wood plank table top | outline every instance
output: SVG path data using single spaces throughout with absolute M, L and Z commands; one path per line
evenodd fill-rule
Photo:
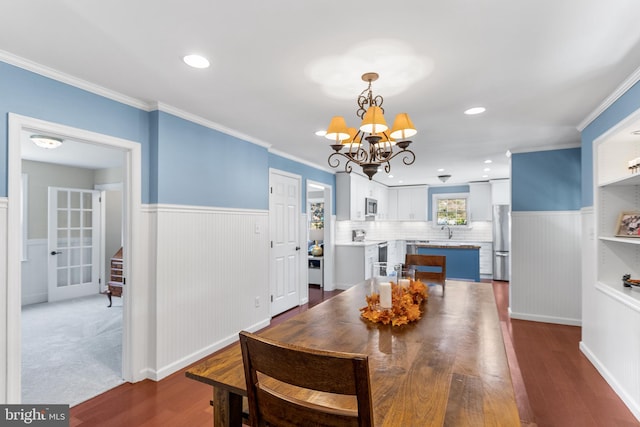
M 521 426 L 491 283 L 447 281 L 446 293 L 443 297 L 439 286 L 432 289 L 421 319 L 407 325 L 397 326 L 374 324 L 361 318 L 359 308 L 365 306 L 366 285 L 360 284 L 260 334 L 270 338 L 312 348 L 368 354 L 369 358 L 375 426 Z M 240 425 L 241 396 L 247 396 L 240 347 L 235 344 L 186 372 L 187 377 L 212 385 L 214 389 L 214 426 Z

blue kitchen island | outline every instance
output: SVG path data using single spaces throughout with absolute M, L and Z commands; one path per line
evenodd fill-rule
M 479 252 L 480 246 L 459 244 L 441 245 L 417 244 L 416 249 L 417 254 L 432 255 L 442 255 L 446 256 L 446 279 L 470 280 L 480 282 L 480 269 Z

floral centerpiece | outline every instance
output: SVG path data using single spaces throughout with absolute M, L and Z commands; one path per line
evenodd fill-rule
M 385 309 L 380 307 L 380 295 L 373 292 L 366 297 L 367 306 L 360 308 L 362 317 L 372 322 L 386 324 L 390 323 L 394 326 L 403 325 L 421 318 L 422 312 L 420 308 L 423 302 L 428 301 L 428 291 L 426 286 L 419 280 L 409 280 L 409 286 L 405 287 L 401 286 L 396 283 L 391 282 L 392 292 L 392 301 L 391 308 Z

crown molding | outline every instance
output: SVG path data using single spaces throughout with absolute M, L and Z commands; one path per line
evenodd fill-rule
M 266 142 L 217 123 L 203 118 L 194 114 L 187 112 L 163 103 L 157 102 L 152 109 L 156 109 L 160 111 L 168 113 L 186 120 L 223 133 L 266 148 L 270 148 L 272 144 Z
M 299 158 L 288 153 L 286 153 L 276 149 L 269 149 L 269 152 L 279 156 L 305 165 L 331 174 L 335 174 L 337 172 L 333 169 L 327 168 L 328 167 L 323 167 L 315 163 L 313 163 L 304 159 Z
M 577 130 L 581 132 L 593 121 L 617 100 L 636 83 L 640 80 L 640 67 L 639 67 L 610 95 L 593 111 L 581 122 L 577 125 Z
M 124 104 L 129 106 L 147 111 L 150 111 L 150 104 L 135 98 L 127 96 L 117 92 L 64 73 L 10 53 L 5 51 L 0 50 L 0 60 L 9 64 L 43 76 L 87 91 L 95 94 Z
M 568 143 L 557 145 L 551 145 L 536 147 L 526 147 L 510 150 L 509 150 L 512 154 L 516 154 L 532 152 L 543 151 L 560 150 L 565 149 L 580 148 L 582 142 L 578 141 L 573 143 Z

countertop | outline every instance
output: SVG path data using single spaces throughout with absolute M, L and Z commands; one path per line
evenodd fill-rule
M 453 244 L 416 244 L 416 247 L 434 248 L 451 249 L 480 249 L 481 247 L 477 245 L 452 243 Z
M 387 240 L 364 240 L 366 241 L 356 242 L 351 241 L 343 242 L 337 242 L 336 241 L 335 246 L 363 246 L 376 245 L 383 242 L 387 242 Z

